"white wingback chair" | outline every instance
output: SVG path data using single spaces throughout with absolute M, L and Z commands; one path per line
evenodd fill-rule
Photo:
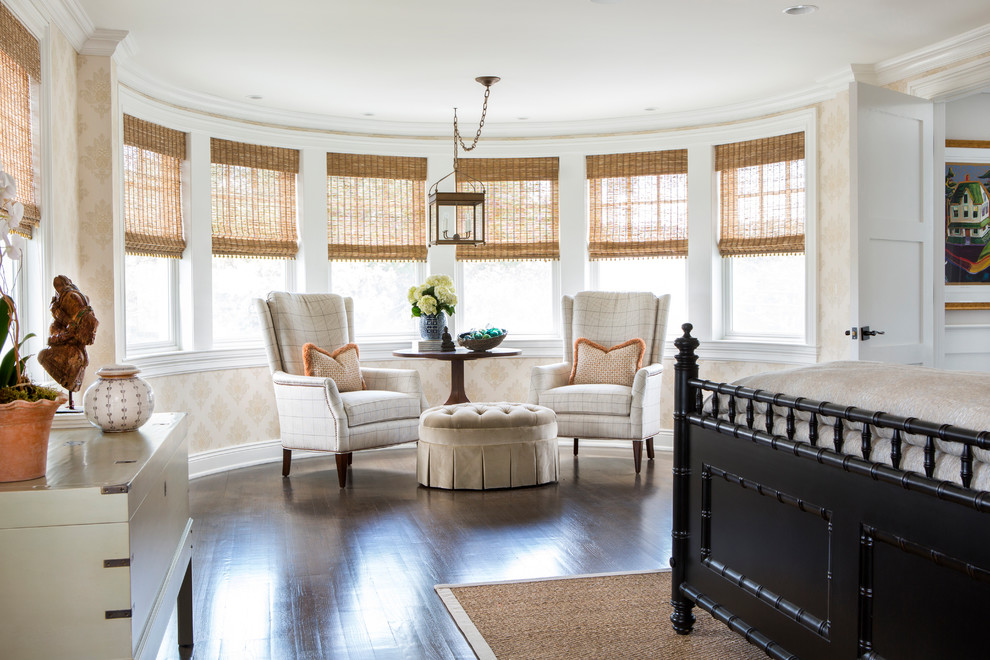
M 587 291 L 562 297 L 563 363 L 533 367 L 528 402 L 553 409 L 557 415 L 558 437 L 574 437 L 574 454 L 578 455 L 578 438 L 632 440 L 635 471 L 640 473 L 644 440 L 650 460 L 654 457 L 653 437 L 660 431 L 660 413 L 662 362 L 670 295 L 658 296 L 648 292 L 612 292 Z M 634 338 L 641 338 L 646 343 L 642 366 L 635 375 L 632 386 L 605 384 L 568 384 L 573 367 L 574 343 L 577 338 L 585 338 L 608 348 Z
M 341 393 L 332 379 L 305 376 L 302 346 L 310 342 L 329 352 L 354 341 L 353 300 L 334 294 L 301 294 L 272 291 L 266 300 L 255 299 L 256 308 L 261 318 L 278 411 L 283 457 L 283 477 L 289 474 L 292 449 L 331 452 L 335 454 L 339 485 L 345 487 L 348 467 L 351 463 L 353 451 L 383 447 L 417 440 L 420 414 L 427 406 L 418 371 L 405 369 L 360 368 L 368 389 Z

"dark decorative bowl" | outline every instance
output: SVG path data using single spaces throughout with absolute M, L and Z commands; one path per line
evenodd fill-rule
M 482 352 L 490 350 L 498 346 L 508 334 L 504 330 L 501 335 L 496 337 L 488 337 L 480 339 L 472 339 L 460 334 L 457 339 L 459 345 L 464 347 L 472 351 Z

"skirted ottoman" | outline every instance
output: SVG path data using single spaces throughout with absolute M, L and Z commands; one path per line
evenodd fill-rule
M 448 489 L 488 489 L 522 487 L 557 482 L 559 470 L 556 415 L 551 409 L 533 404 L 501 402 L 497 403 L 465 403 L 435 407 L 427 410 L 420 416 L 417 464 L 418 482 L 425 486 Z

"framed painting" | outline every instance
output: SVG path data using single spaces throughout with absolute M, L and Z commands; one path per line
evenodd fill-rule
M 990 190 L 990 150 L 979 162 L 971 159 L 966 161 L 946 159 L 945 170 L 945 285 L 990 285 Z

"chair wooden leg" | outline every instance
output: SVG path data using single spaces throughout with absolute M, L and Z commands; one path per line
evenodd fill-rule
M 636 474 L 639 474 L 641 469 L 642 458 L 643 440 L 633 440 L 633 454 L 635 470 Z
M 335 458 L 338 475 L 338 480 L 340 488 L 346 487 L 347 473 L 350 464 L 351 452 L 341 453 L 335 454 Z
M 290 472 L 291 458 L 292 450 L 283 448 L 282 467 L 282 477 L 288 477 Z
M 573 441 L 573 455 L 576 456 L 578 455 L 578 438 L 574 438 Z
M 650 437 L 646 439 L 646 446 L 647 456 L 649 460 L 653 460 L 655 458 L 654 443 L 654 437 Z

